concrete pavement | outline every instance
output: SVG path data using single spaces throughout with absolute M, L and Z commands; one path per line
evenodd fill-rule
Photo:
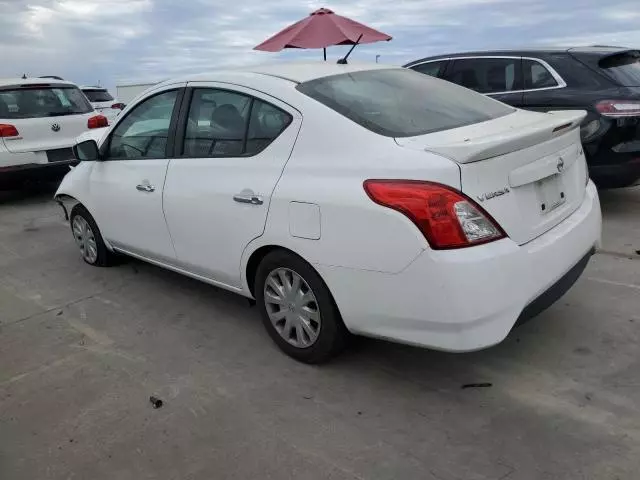
M 517 330 L 500 346 L 474 354 L 453 355 L 362 339 L 337 362 L 317 368 L 296 363 L 279 352 L 263 330 L 256 310 L 240 297 L 135 260 L 109 270 L 84 265 L 58 208 L 50 199 L 52 192 L 0 194 L 0 479 L 132 479 L 426 479 L 443 480 L 636 479 L 640 470 L 640 254 L 640 188 L 601 193 L 605 224 L 603 252 L 595 256 L 578 284 L 551 309 Z M 165 401 L 163 408 L 154 410 L 147 399 L 154 393 Z M 462 384 L 490 382 L 492 387 L 461 389 Z

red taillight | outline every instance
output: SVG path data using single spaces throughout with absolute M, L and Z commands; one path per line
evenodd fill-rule
M 122 103 L 114 103 L 111 107 L 112 109 L 116 109 L 123 110 L 125 107 L 126 106 Z
M 506 237 L 506 235 L 496 222 L 474 202 L 460 192 L 450 187 L 436 183 L 410 180 L 365 180 L 364 185 L 365 191 L 373 201 L 381 205 L 398 211 L 408 217 L 421 231 L 433 249 L 450 249 L 467 247 L 486 243 Z
M 106 127 L 108 126 L 108 119 L 103 115 L 95 115 L 97 116 L 89 117 L 87 125 L 89 129 L 92 129 Z
M 596 104 L 596 110 L 604 116 L 617 118 L 622 117 L 633 117 L 640 116 L 640 102 L 636 101 L 618 100 L 605 100 L 607 101 L 602 101 Z
M 14 125 L 6 124 L 0 124 L 0 138 L 10 137 L 14 137 L 19 136 L 19 132 L 18 131 Z

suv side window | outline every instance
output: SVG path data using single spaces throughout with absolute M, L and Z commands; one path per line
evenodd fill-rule
M 248 156 L 255 155 L 265 148 L 288 126 L 292 119 L 289 114 L 265 102 L 242 93 L 210 88 L 199 88 L 194 90 L 188 114 L 182 156 L 194 158 Z
M 548 88 L 558 86 L 558 83 L 548 69 L 541 63 L 537 61 L 528 59 L 523 59 L 522 63 L 524 82 L 524 87 L 526 90 Z
M 521 75 L 520 58 L 474 58 L 470 59 L 459 59 L 453 60 L 452 64 L 444 78 L 452 82 L 481 93 L 495 93 L 521 90 L 520 79 Z
M 178 90 L 171 90 L 156 95 L 146 99 L 136 106 L 115 128 L 112 132 L 106 157 L 108 159 L 166 158 L 166 149 L 171 119 L 178 94 Z
M 448 60 L 444 60 L 440 61 L 432 61 L 409 67 L 411 69 L 421 73 L 436 77 L 441 76 L 444 72 Z

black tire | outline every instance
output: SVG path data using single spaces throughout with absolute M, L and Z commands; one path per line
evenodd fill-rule
M 100 231 L 94 219 L 85 207 L 81 204 L 77 204 L 72 208 L 70 216 L 70 224 L 75 241 L 74 224 L 74 220 L 76 217 L 80 217 L 85 220 L 91 229 L 96 245 L 97 255 L 94 261 L 88 260 L 84 253 L 82 256 L 83 260 L 90 265 L 94 266 L 107 267 L 117 264 L 118 255 L 108 249 L 105 244 Z
M 343 322 L 337 307 L 329 290 L 319 274 L 305 261 L 296 255 L 284 250 L 276 250 L 267 254 L 262 260 L 257 269 L 254 286 L 256 302 L 261 314 L 264 326 L 272 339 L 282 351 L 291 357 L 304 363 L 317 364 L 325 362 L 336 356 L 346 345 L 350 335 Z M 278 269 L 287 269 L 299 275 L 311 290 L 315 297 L 321 321 L 317 338 L 309 347 L 296 347 L 283 338 L 270 319 L 265 300 L 265 284 L 270 273 Z

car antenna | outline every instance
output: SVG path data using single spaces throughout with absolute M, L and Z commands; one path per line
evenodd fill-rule
M 24 75 L 23 73 L 22 79 L 27 79 L 26 72 Z
M 362 33 L 361 33 L 356 41 L 352 46 L 345 56 L 337 61 L 337 64 L 348 64 L 347 60 L 349 56 L 357 45 L 358 45 L 363 35 Z

